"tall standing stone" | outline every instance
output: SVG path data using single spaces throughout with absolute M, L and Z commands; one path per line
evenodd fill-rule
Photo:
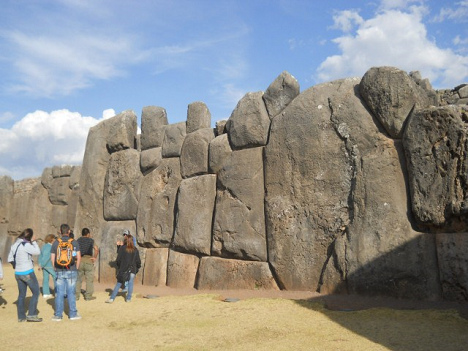
M 141 150 L 145 150 L 153 148 L 161 147 L 162 145 L 164 133 L 164 128 L 168 123 L 167 114 L 165 109 L 161 107 L 153 106 L 147 106 L 143 108 L 141 118 L 141 135 L 140 139 L 141 145 Z
M 181 151 L 182 147 L 186 134 L 186 126 L 185 122 L 182 122 L 169 125 L 164 128 L 164 135 L 162 147 L 162 158 L 178 157 L 181 155 Z
M 288 106 L 291 101 L 299 95 L 300 91 L 300 87 L 298 81 L 290 74 L 286 71 L 284 71 L 272 82 L 263 95 L 263 99 L 269 115 L 270 119 L 276 116 Z
M 187 115 L 186 130 L 187 134 L 191 133 L 200 129 L 211 128 L 211 114 L 208 108 L 205 103 L 201 102 L 194 102 L 188 105 Z
M 181 163 L 181 174 L 183 178 L 204 174 L 208 173 L 209 144 L 214 137 L 214 130 L 210 128 L 206 128 L 204 129 L 200 129 L 189 134 L 185 138 L 181 151 L 180 161 Z

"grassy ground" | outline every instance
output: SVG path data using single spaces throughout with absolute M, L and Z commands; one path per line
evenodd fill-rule
M 385 308 L 377 308 L 359 311 L 332 311 L 324 308 L 323 304 L 308 300 L 280 298 L 245 298 L 235 302 L 225 302 L 219 294 L 170 295 L 153 298 L 142 298 L 144 287 L 136 287 L 137 297 L 127 304 L 120 295 L 112 305 L 104 303 L 112 286 L 97 289 L 95 301 L 78 301 L 78 310 L 84 319 L 71 321 L 65 317 L 63 321 L 58 323 L 50 320 L 53 314 L 54 299 L 40 299 L 38 308 L 44 321 L 40 323 L 17 323 L 16 311 L 17 288 L 12 269 L 5 265 L 5 279 L 0 282 L 5 289 L 0 298 L 0 350 L 19 350 L 32 347 L 37 350 L 61 350 L 60 344 L 66 340 L 67 350 L 295 350 L 442 350 L 447 351 L 468 349 L 468 320 L 461 318 L 455 310 L 397 310 Z M 41 273 L 36 273 L 41 282 Z

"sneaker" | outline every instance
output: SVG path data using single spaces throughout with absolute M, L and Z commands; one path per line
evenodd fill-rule
M 57 322 L 58 322 L 62 321 L 62 317 L 58 316 L 56 316 L 54 315 L 51 320 Z
M 26 322 L 42 322 L 43 319 L 38 317 L 39 316 L 27 316 L 26 320 L 28 321 Z
M 109 299 L 105 301 L 105 302 L 110 304 L 114 302 L 114 299 Z
M 129 303 L 130 301 L 131 303 L 131 299 L 126 299 L 125 301 Z
M 87 301 L 94 300 L 97 298 L 93 296 L 90 297 L 86 297 L 84 298 L 86 302 Z
M 80 320 L 82 318 L 78 313 L 76 316 L 68 318 L 71 320 Z
M 49 294 L 45 294 L 47 295 L 43 295 L 44 300 L 45 299 L 48 299 L 53 297 L 53 295 Z
M 26 322 L 26 319 L 18 319 L 18 322 Z

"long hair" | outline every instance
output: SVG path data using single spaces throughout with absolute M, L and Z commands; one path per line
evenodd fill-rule
M 31 228 L 27 228 L 22 232 L 18 238 L 20 238 L 26 240 L 30 242 L 33 236 L 33 230 Z
M 125 240 L 126 248 L 126 252 L 132 253 L 135 249 L 134 243 L 133 240 L 133 236 L 131 235 L 127 235 Z

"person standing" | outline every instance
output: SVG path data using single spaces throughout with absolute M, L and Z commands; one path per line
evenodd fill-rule
M 43 282 L 42 286 L 43 298 L 47 299 L 52 297 L 50 292 L 49 281 L 49 277 L 51 277 L 54 284 L 54 291 L 56 287 L 55 286 L 56 274 L 51 261 L 51 252 L 52 244 L 55 240 L 55 234 L 49 234 L 44 238 L 45 244 L 42 246 L 40 255 L 38 261 L 40 267 L 41 267 L 43 275 Z
M 120 288 L 125 286 L 125 282 L 128 282 L 128 290 L 125 301 L 130 302 L 132 297 L 134 281 L 134 279 L 141 266 L 141 262 L 138 250 L 137 249 L 134 244 L 133 236 L 129 234 L 125 236 L 124 245 L 119 248 L 116 262 L 117 268 L 117 282 L 110 297 L 105 303 L 113 303 Z
M 97 299 L 93 295 L 94 290 L 94 286 L 93 282 L 94 278 L 94 264 L 99 253 L 99 248 L 91 237 L 90 230 L 87 228 L 82 228 L 82 236 L 77 240 L 80 248 L 81 257 L 81 261 L 80 265 L 78 269 L 78 278 L 76 288 L 76 300 L 79 300 L 82 286 L 83 277 L 85 277 L 86 283 L 86 289 L 84 293 L 84 299 L 87 301 Z
M 28 228 L 23 231 L 15 242 L 11 247 L 8 258 L 8 262 L 13 262 L 15 270 L 15 277 L 17 282 L 19 294 L 18 293 L 17 309 L 18 322 L 42 322 L 42 318 L 38 317 L 37 305 L 40 293 L 40 290 L 38 281 L 34 271 L 34 263 L 31 256 L 40 254 L 40 249 L 37 243 L 32 228 Z M 29 302 L 28 310 L 28 314 L 26 317 L 25 308 L 25 299 L 28 286 L 32 293 L 32 297 Z
M 61 321 L 64 310 L 64 299 L 67 294 L 67 298 L 69 310 L 69 320 L 76 320 L 81 319 L 76 307 L 76 299 L 75 292 L 78 273 L 77 269 L 80 267 L 81 256 L 78 242 L 69 237 L 70 231 L 70 227 L 66 224 L 62 224 L 60 228 L 61 238 L 54 242 L 51 249 L 51 260 L 56 272 L 56 284 L 57 288 L 55 300 L 55 313 L 51 321 Z M 70 238 L 73 251 L 73 258 L 68 266 L 61 266 L 56 260 L 59 253 L 58 251 L 59 245 L 63 242 L 68 242 Z

